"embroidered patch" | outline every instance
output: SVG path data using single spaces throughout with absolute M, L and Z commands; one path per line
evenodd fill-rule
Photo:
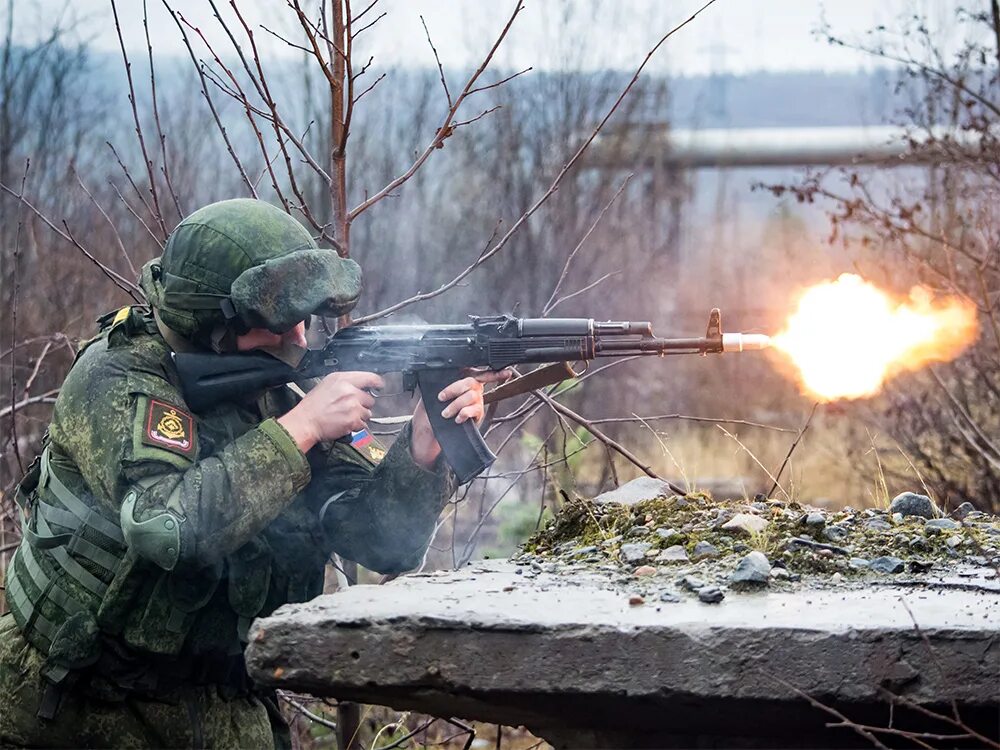
M 351 446 L 363 455 L 366 455 L 373 462 L 378 463 L 385 455 L 385 450 L 374 438 L 374 437 L 366 427 L 361 430 L 352 433 Z
M 352 433 L 351 446 L 357 449 L 359 449 L 372 443 L 373 438 L 370 432 L 366 428 Z
M 191 415 L 175 406 L 150 398 L 148 404 L 142 442 L 186 455 L 193 453 L 196 444 L 194 420 Z

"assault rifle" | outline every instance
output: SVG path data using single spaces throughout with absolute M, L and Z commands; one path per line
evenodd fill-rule
M 447 460 L 463 484 L 489 467 L 496 458 L 471 420 L 460 425 L 441 417 L 436 395 L 449 384 L 461 378 L 463 368 L 490 368 L 494 371 L 520 364 L 550 364 L 506 383 L 487 394 L 487 402 L 518 395 L 574 376 L 568 363 L 606 357 L 702 354 L 762 349 L 770 345 L 767 335 L 722 332 L 720 310 L 712 309 L 706 336 L 687 338 L 656 338 L 649 322 L 603 322 L 582 318 L 558 319 L 472 316 L 470 323 L 455 325 L 398 325 L 349 327 L 336 332 L 322 349 L 308 350 L 294 367 L 266 353 L 217 354 L 176 353 L 174 357 L 187 405 L 196 412 L 221 401 L 288 383 L 321 377 L 336 371 L 366 371 L 380 374 L 402 372 L 404 388 L 411 392 L 419 387 L 433 430 Z

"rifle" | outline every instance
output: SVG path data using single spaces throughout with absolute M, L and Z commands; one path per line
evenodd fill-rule
M 495 370 L 522 364 L 549 364 L 499 387 L 486 396 L 489 402 L 514 396 L 575 376 L 567 363 L 605 357 L 703 354 L 762 349 L 770 344 L 766 334 L 723 333 L 720 310 L 712 309 L 705 337 L 679 338 L 656 338 L 649 322 L 600 322 L 584 318 L 516 318 L 510 315 L 483 317 L 471 316 L 469 324 L 360 326 L 344 328 L 331 337 L 323 348 L 308 350 L 295 368 L 266 353 L 217 354 L 211 353 L 174 353 L 186 404 L 196 412 L 219 402 L 280 385 L 320 377 L 337 371 L 402 372 L 404 388 L 411 392 L 419 387 L 433 431 L 447 460 L 463 484 L 490 466 L 495 458 L 472 419 L 461 424 L 442 417 L 436 406 L 438 393 L 462 376 L 462 369 L 486 367 Z

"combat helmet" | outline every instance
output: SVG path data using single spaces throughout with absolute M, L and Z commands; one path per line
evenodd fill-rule
M 140 284 L 162 325 L 198 346 L 221 352 L 235 350 L 236 336 L 257 327 L 281 334 L 312 314 L 343 315 L 355 306 L 361 291 L 361 269 L 353 260 L 341 258 L 335 250 L 319 248 L 309 232 L 297 220 L 271 204 L 255 199 L 233 199 L 207 205 L 185 218 L 171 233 L 161 257 L 144 265 Z

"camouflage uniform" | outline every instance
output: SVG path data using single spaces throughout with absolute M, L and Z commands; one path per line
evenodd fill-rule
M 83 348 L 59 393 L 44 453 L 18 488 L 26 532 L 9 568 L 6 594 L 13 614 L 0 618 L 0 745 L 47 747 L 271 747 L 284 727 L 268 696 L 250 685 L 241 655 L 249 622 L 287 602 L 302 602 L 321 594 L 325 561 L 335 551 L 381 573 L 398 572 L 418 566 L 443 503 L 454 489 L 454 474 L 440 462 L 429 472 L 412 462 L 408 429 L 384 455 L 340 443 L 321 443 L 304 455 L 276 419 L 298 400 L 287 388 L 273 389 L 252 399 L 222 403 L 195 415 L 186 407 L 162 329 L 147 309 L 127 308 L 105 319 L 102 334 Z

